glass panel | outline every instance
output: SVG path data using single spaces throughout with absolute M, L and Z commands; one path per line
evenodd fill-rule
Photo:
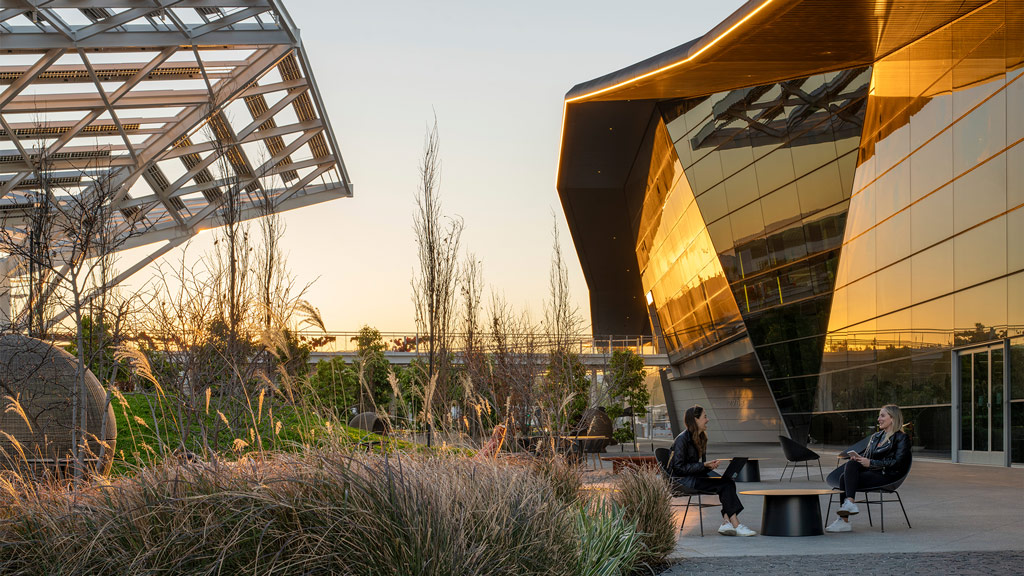
M 735 211 L 755 200 L 759 197 L 758 185 L 757 181 L 755 168 L 750 166 L 729 178 L 725 182 L 727 199 L 730 211 Z
M 762 195 L 767 194 L 793 181 L 795 176 L 791 154 L 787 147 L 773 152 L 755 164 L 759 188 Z
M 870 274 L 876 270 L 876 233 L 874 229 L 848 242 L 843 249 L 843 258 L 848 261 L 848 280 L 852 281 Z
M 1007 321 L 1008 327 L 1008 336 L 1017 336 L 1024 335 L 1024 297 L 1020 296 L 1024 294 L 1024 272 L 1019 272 L 1012 275 L 1007 278 L 1008 287 L 1007 291 L 1008 297 Z
M 1007 258 L 1007 272 L 1010 273 L 1020 270 L 1024 270 L 1024 206 L 1007 214 L 1007 245 L 1008 249 Z
M 876 313 L 882 315 L 909 306 L 911 302 L 911 260 L 905 260 L 879 271 L 876 275 L 876 284 L 877 298 Z M 909 327 L 909 321 L 906 326 L 900 327 L 905 329 Z
M 803 215 L 808 216 L 843 201 L 844 196 L 838 163 L 832 162 L 798 180 L 797 184 L 799 196 L 799 205 Z
M 914 204 L 911 208 L 911 250 L 916 252 L 948 238 L 953 235 L 953 186 L 945 186 Z
M 848 286 L 848 323 L 854 323 L 873 318 L 876 316 L 876 275 L 871 275 L 853 283 Z
M 1000 155 L 978 166 L 954 182 L 954 201 L 953 205 L 954 223 L 954 232 L 959 232 L 1002 213 L 1006 211 L 1006 155 Z
M 1006 140 L 1007 144 L 1014 142 L 1024 137 L 1024 75 L 1018 70 L 1014 80 L 1005 88 L 1007 105 L 1007 129 Z
M 947 130 L 918 150 L 910 158 L 911 172 L 911 200 L 917 200 L 945 185 L 952 179 L 952 131 Z
M 1024 401 L 1011 402 L 1011 461 L 1014 463 L 1024 463 Z
M 1024 400 L 1024 339 L 1016 339 L 1011 340 L 1010 351 L 1010 396 L 1012 400 Z
M 960 371 L 961 405 L 960 428 L 961 432 L 960 447 L 961 450 L 974 450 L 973 439 L 973 388 L 972 355 L 966 354 L 960 356 Z
M 911 311 L 912 323 L 915 338 L 921 348 L 948 347 L 952 345 L 953 337 L 953 296 L 947 296 L 942 298 L 914 306 Z
M 847 238 L 853 238 L 861 234 L 874 226 L 876 222 L 875 215 L 875 197 L 873 184 L 865 188 L 854 195 L 851 199 L 848 219 L 847 232 Z M 858 169 L 858 176 L 862 170 Z
M 954 238 L 954 285 L 957 290 L 1006 274 L 1006 217 L 1001 217 L 997 219 L 970 230 Z
M 726 193 L 724 184 L 719 184 L 697 198 L 696 201 L 700 209 L 700 213 L 704 222 L 713 222 L 728 214 L 729 210 L 726 197 Z
M 730 215 L 730 221 L 733 232 L 735 242 L 738 246 L 751 239 L 756 236 L 763 234 L 764 228 L 760 204 L 755 202 L 746 206 Z M 745 270 L 748 274 L 753 270 L 749 268 Z
M 899 164 L 878 179 L 874 185 L 876 200 L 876 221 L 880 222 L 909 205 L 910 197 L 910 161 Z
M 1005 147 L 1006 111 L 1005 93 L 1000 92 L 956 123 L 953 128 L 954 175 L 958 175 L 999 151 Z
M 954 294 L 954 316 L 956 329 L 954 345 L 959 346 L 977 343 L 991 342 L 999 336 L 996 328 L 1006 324 L 1007 284 L 1005 277 L 1000 279 Z
M 953 291 L 953 267 L 949 265 L 953 258 L 953 241 L 946 241 L 934 247 L 914 255 L 911 260 L 911 293 L 913 302 L 921 302 Z
M 989 361 L 987 352 L 981 352 L 972 355 L 973 378 L 972 383 L 973 423 L 974 451 L 989 451 L 989 404 L 990 400 L 989 393 Z
M 800 208 L 796 186 L 791 184 L 762 198 L 761 207 L 766 231 L 772 231 L 788 225 L 801 218 Z
M 950 95 L 951 91 L 951 75 L 947 74 L 944 78 L 944 83 L 941 79 L 933 88 L 938 88 L 946 93 L 941 95 L 935 93 L 911 118 L 911 148 L 918 148 L 929 139 L 948 127 L 952 122 L 952 99 Z M 938 147 L 947 147 L 951 155 L 951 142 L 946 136 L 950 144 L 940 145 Z
M 911 236 L 910 225 L 911 219 L 909 211 L 903 211 L 891 217 L 876 228 L 876 265 L 880 268 L 904 258 L 911 253 Z
M 721 164 L 718 154 L 710 154 L 699 161 L 686 171 L 687 175 L 691 182 L 695 195 L 699 196 L 705 191 L 709 189 L 723 180 L 723 176 Z
M 993 451 L 1003 451 L 1003 438 L 1004 386 L 1003 377 L 1003 349 L 993 349 L 991 353 L 991 384 L 990 388 L 991 400 L 991 443 Z
M 915 356 L 912 361 L 913 379 L 912 397 L 909 403 L 913 405 L 944 404 L 950 402 L 951 397 L 950 374 L 950 355 L 948 351 L 944 351 Z
M 995 2 L 952 24 L 953 61 L 957 62 L 953 71 L 954 89 L 954 116 L 959 116 L 975 105 L 993 91 L 1002 85 L 1005 68 L 1005 3 Z

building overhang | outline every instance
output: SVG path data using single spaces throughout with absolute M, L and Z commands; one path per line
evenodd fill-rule
M 637 318 L 646 316 L 639 271 L 636 265 L 634 223 L 642 208 L 646 173 L 632 173 L 633 166 L 643 167 L 659 116 L 657 105 L 661 101 L 706 95 L 739 88 L 764 85 L 820 73 L 866 66 L 934 31 L 991 3 L 983 0 L 952 2 L 942 0 L 853 2 L 843 0 L 751 0 L 704 36 L 611 74 L 575 86 L 565 97 L 556 186 L 590 291 L 594 333 L 636 326 Z

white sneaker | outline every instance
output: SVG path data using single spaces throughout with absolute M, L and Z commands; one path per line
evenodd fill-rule
M 845 500 L 836 513 L 841 517 L 846 517 L 850 515 L 854 515 L 859 513 L 859 509 L 855 503 L 851 500 Z
M 718 530 L 719 534 L 729 536 L 733 536 L 737 535 L 737 529 L 733 527 L 730 523 L 726 522 Z
M 753 536 L 757 536 L 758 534 L 757 532 L 747 527 L 743 524 L 739 524 L 735 529 L 735 535 L 745 537 Z
M 834 522 L 825 528 L 826 532 L 834 533 L 843 532 L 848 532 L 852 531 L 852 525 L 848 522 L 841 518 L 837 518 Z

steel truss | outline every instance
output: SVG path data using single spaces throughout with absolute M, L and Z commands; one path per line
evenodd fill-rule
M 14 235 L 27 238 L 34 199 L 46 193 L 56 202 L 67 196 L 94 193 L 96 186 L 114 187 L 114 226 L 136 232 L 120 249 L 161 243 L 114 280 L 119 282 L 201 231 L 218 225 L 218 211 L 229 194 L 238 194 L 243 219 L 258 217 L 269 203 L 278 212 L 352 195 L 352 187 L 295 26 L 279 0 L 0 0 L 0 173 L 0 224 Z M 17 263 L 2 262 L 0 278 L 19 274 Z

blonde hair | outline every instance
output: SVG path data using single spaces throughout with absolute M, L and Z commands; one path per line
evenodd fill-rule
M 882 410 L 886 411 L 893 421 L 893 425 L 889 431 L 884 434 L 883 441 L 887 440 L 897 431 L 902 431 L 904 424 L 902 413 L 900 408 L 896 405 L 889 404 L 882 407 Z

